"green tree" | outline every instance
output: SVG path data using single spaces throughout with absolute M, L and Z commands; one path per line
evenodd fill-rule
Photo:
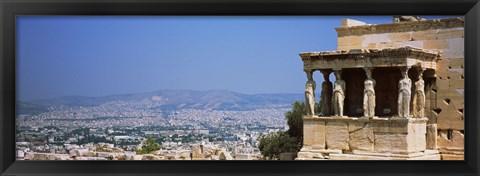
M 267 159 L 278 159 L 281 153 L 290 152 L 299 152 L 303 144 L 303 116 L 306 115 L 305 103 L 301 102 L 294 102 L 292 105 L 292 110 L 285 113 L 285 118 L 289 127 L 289 129 L 285 132 L 272 133 L 266 136 L 262 136 L 259 141 L 259 148 L 263 156 Z M 316 104 L 316 109 L 318 107 Z
M 139 154 L 148 154 L 154 151 L 160 150 L 160 144 L 156 143 L 154 139 L 149 137 L 148 137 L 144 145 L 140 148 L 136 150 L 136 153 Z
M 292 105 L 292 110 L 285 113 L 285 118 L 289 127 L 288 131 L 287 131 L 290 136 L 298 139 L 301 140 L 303 139 L 303 115 L 305 115 L 306 114 L 305 103 L 301 102 L 294 102 Z
M 264 158 L 269 160 L 278 159 L 281 153 L 292 152 L 298 152 L 297 139 L 293 137 L 292 137 L 286 132 L 275 132 L 277 133 L 273 133 L 263 136 L 261 136 L 259 142 L 260 140 L 259 148 Z

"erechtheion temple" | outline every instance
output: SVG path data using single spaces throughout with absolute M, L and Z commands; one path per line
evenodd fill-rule
M 343 19 L 341 27 L 336 28 L 338 35 L 337 51 L 315 52 L 300 52 L 307 78 L 305 96 L 307 115 L 304 116 L 304 146 L 298 154 L 297 160 L 412 160 L 464 160 L 464 18 L 456 18 L 427 20 L 412 16 L 395 16 L 392 23 L 372 25 L 357 20 Z M 315 100 L 316 83 L 314 79 L 314 73 L 320 75 L 326 80 L 321 83 L 320 100 Z M 319 112 L 315 112 L 315 101 L 320 105 Z M 330 74 L 335 75 L 335 81 L 329 81 Z

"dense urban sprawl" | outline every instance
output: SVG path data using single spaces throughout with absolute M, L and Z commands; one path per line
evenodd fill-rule
M 261 159 L 261 154 L 257 147 L 257 140 L 260 135 L 287 129 L 284 113 L 290 109 L 289 105 L 273 106 L 251 110 L 224 110 L 187 108 L 169 109 L 162 108 L 162 102 L 152 99 L 129 101 L 114 101 L 95 106 L 55 106 L 49 107 L 47 112 L 32 115 L 22 114 L 17 115 L 17 158 L 27 160 L 181 160 L 200 159 L 223 160 Z M 147 138 L 151 138 L 161 145 L 161 149 L 150 154 L 140 154 L 135 151 L 142 146 Z

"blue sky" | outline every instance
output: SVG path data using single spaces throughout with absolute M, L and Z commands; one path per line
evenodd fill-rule
M 179 89 L 198 90 L 225 89 L 243 93 L 303 93 L 306 79 L 299 52 L 335 50 L 337 42 L 335 28 L 340 26 L 342 18 L 356 19 L 372 24 L 389 23 L 393 20 L 391 16 L 350 17 L 330 16 L 298 16 L 294 17 L 278 16 L 245 17 L 185 16 L 19 16 L 17 20 L 17 79 L 17 99 L 22 100 L 30 100 L 72 95 L 87 96 L 102 96 L 115 94 L 148 92 L 165 89 Z M 317 71 L 313 76 L 319 86 L 323 79 Z

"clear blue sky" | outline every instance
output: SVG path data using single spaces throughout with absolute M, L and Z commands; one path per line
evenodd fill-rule
M 336 50 L 337 36 L 334 28 L 340 26 L 342 17 L 304 17 L 287 17 L 283 16 L 271 17 L 235 17 L 151 16 L 22 16 L 17 18 L 17 99 L 22 100 L 31 100 L 71 95 L 88 96 L 102 96 L 115 94 L 148 92 L 165 89 L 181 89 L 198 90 L 225 89 L 243 93 L 303 93 L 306 79 L 299 53 L 310 51 Z M 373 24 L 388 23 L 392 20 L 391 16 L 372 16 L 368 17 L 347 17 Z M 314 78 L 319 86 L 323 80 L 320 73 L 316 71 Z

